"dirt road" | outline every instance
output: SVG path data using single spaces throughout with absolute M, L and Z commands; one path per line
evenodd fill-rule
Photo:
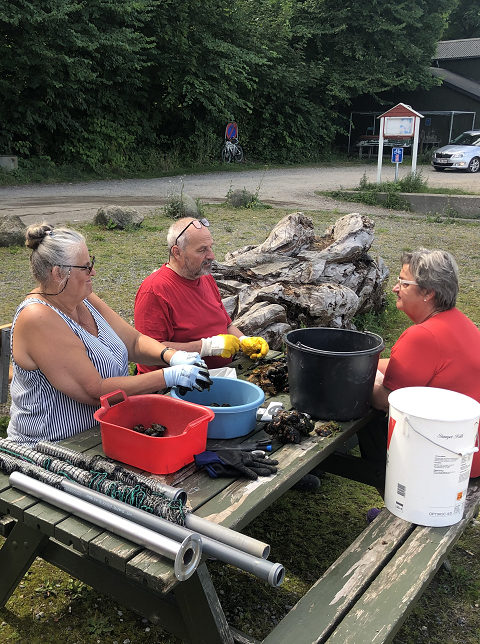
M 19 215 L 26 225 L 45 219 L 55 225 L 66 222 L 91 221 L 99 207 L 111 204 L 132 206 L 145 213 L 165 204 L 170 195 L 182 191 L 207 203 L 223 202 L 229 189 L 246 189 L 254 193 L 258 190 L 260 200 L 271 205 L 299 210 L 336 210 L 341 213 L 356 211 L 374 214 L 384 212 L 384 209 L 338 201 L 314 194 L 319 190 L 332 190 L 338 188 L 355 188 L 365 171 L 370 182 L 376 181 L 377 165 L 319 166 L 304 168 L 274 169 L 265 171 L 223 172 L 195 175 L 182 175 L 174 177 L 144 180 L 127 180 L 48 185 L 35 185 L 0 188 L 0 217 L 10 213 Z M 480 193 L 480 175 L 461 172 L 436 173 L 431 167 L 423 166 L 423 173 L 430 187 L 439 186 L 458 188 L 472 192 Z M 382 180 L 394 180 L 394 165 L 384 160 Z M 400 169 L 400 177 L 409 171 L 409 166 Z

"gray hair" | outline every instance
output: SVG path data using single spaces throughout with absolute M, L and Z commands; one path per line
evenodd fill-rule
M 402 265 L 409 264 L 409 269 L 419 287 L 435 292 L 435 311 L 443 311 L 454 308 L 459 289 L 458 278 L 458 266 L 453 256 L 446 251 L 436 249 L 432 250 L 422 248 L 414 252 L 404 252 L 401 259 Z
M 30 259 L 33 276 L 40 284 L 44 284 L 49 280 L 53 266 L 69 265 L 74 264 L 81 245 L 85 243 L 85 238 L 79 232 L 66 228 L 56 228 L 45 222 L 41 224 L 33 224 L 27 228 L 25 245 L 32 250 Z M 68 268 L 60 268 L 65 278 L 68 273 Z
M 170 227 L 167 234 L 167 241 L 169 252 L 170 252 L 172 247 L 173 247 L 178 236 L 182 231 L 191 221 L 196 219 L 193 217 L 185 217 L 175 221 Z M 178 241 L 178 246 L 180 250 L 184 251 L 187 245 L 188 241 L 187 237 L 188 231 L 185 231 Z

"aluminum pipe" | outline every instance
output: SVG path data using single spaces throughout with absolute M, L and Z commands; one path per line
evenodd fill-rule
M 215 540 L 252 555 L 256 557 L 267 558 L 270 552 L 270 546 L 266 544 L 241 533 L 235 531 L 193 514 L 187 513 L 185 517 L 185 526 L 194 532 L 198 532 Z
M 115 534 L 128 539 L 174 561 L 174 570 L 176 578 L 180 581 L 188 579 L 195 571 L 201 559 L 202 551 L 202 541 L 200 535 L 193 533 L 188 535 L 181 543 L 166 537 L 127 519 L 65 492 L 52 487 L 18 472 L 13 472 L 9 478 L 10 485 L 30 494 L 110 531 Z
M 181 541 L 194 534 L 191 530 L 134 507 L 68 480 L 62 478 L 62 487 L 66 492 L 136 523 L 170 538 Z M 254 575 L 274 587 L 280 586 L 283 582 L 285 574 L 284 567 L 278 563 L 272 563 L 262 558 L 257 557 L 200 534 L 204 553 L 221 561 L 235 566 Z

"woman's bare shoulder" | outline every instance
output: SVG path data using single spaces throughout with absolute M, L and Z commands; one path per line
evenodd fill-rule
M 56 310 L 48 305 L 41 302 L 33 302 L 23 308 L 20 312 L 17 319 L 16 327 L 30 331 L 37 329 L 38 331 L 45 325 L 55 328 L 62 328 L 65 326 L 65 322 Z

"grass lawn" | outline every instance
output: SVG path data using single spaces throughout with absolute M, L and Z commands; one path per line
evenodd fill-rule
M 374 489 L 329 474 L 323 479 L 321 488 L 313 493 L 288 492 L 252 523 L 245 531 L 271 544 L 271 560 L 281 562 L 286 567 L 286 581 L 280 589 L 274 589 L 247 574 L 218 562 L 208 564 L 228 618 L 233 625 L 261 640 L 365 527 L 365 511 L 382 502 Z M 0 614 L 0 643 L 51 644 L 178 644 L 177 640 L 91 589 L 38 559 Z M 395 639 L 395 644 L 414 644 L 428 642 L 435 644 L 477 644 L 480 640 L 480 523 L 474 520 L 451 555 L 452 572 L 440 571 Z M 138 231 L 103 230 L 88 224 L 78 228 L 86 235 L 90 251 L 96 256 L 95 292 L 129 322 L 133 322 L 133 304 L 136 291 L 142 279 L 166 260 L 166 232 L 171 222 L 161 210 L 152 212 Z M 460 268 L 460 294 L 457 306 L 476 323 L 480 325 L 480 224 L 473 222 L 433 222 L 424 217 L 404 219 L 393 214 L 375 217 L 376 229 L 371 255 L 383 257 L 390 270 L 390 283 L 398 276 L 400 252 L 422 246 L 442 248 L 454 253 Z M 289 211 L 277 209 L 228 209 L 224 206 L 207 206 L 204 213 L 210 221 L 217 256 L 221 261 L 227 251 L 262 242 L 276 223 Z M 29 273 L 29 253 L 24 248 L 0 248 L 1 281 L 0 290 L 1 323 L 10 322 L 17 306 L 34 285 Z M 387 347 L 384 357 L 409 321 L 391 302 L 383 316 L 364 316 L 361 325 L 384 336 Z M 319 234 L 340 216 L 332 212 L 309 212 Z

